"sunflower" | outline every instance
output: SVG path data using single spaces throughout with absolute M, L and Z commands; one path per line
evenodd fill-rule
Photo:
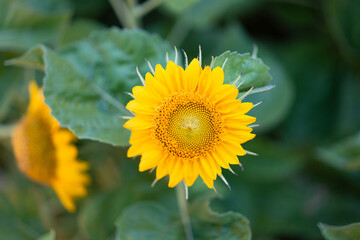
M 89 176 L 84 172 L 89 168 L 88 164 L 77 160 L 77 148 L 71 143 L 75 140 L 75 136 L 69 131 L 61 127 L 55 118 L 51 116 L 49 107 L 44 102 L 44 97 L 41 89 L 38 88 L 35 82 L 31 82 L 29 86 L 30 102 L 26 113 L 15 127 L 12 136 L 12 142 L 17 164 L 20 170 L 27 175 L 30 179 L 43 184 L 48 185 L 54 189 L 65 208 L 70 212 L 74 212 L 76 208 L 74 203 L 74 199 L 80 197 L 87 195 L 85 185 L 89 183 Z
M 237 155 L 242 156 L 247 153 L 241 145 L 255 137 L 249 124 L 255 122 L 256 118 L 244 115 L 253 107 L 253 103 L 243 102 L 238 98 L 239 91 L 235 85 L 224 84 L 224 72 L 220 66 L 213 69 L 209 66 L 201 68 L 201 60 L 195 59 L 184 69 L 172 61 L 168 61 L 165 70 L 159 63 L 152 73 L 147 73 L 144 80 L 139 73 L 144 86 L 136 86 L 132 90 L 133 99 L 125 107 L 135 115 L 123 125 L 132 132 L 129 141 L 131 145 L 127 153 L 128 157 L 141 156 L 139 171 L 143 171 L 156 168 L 156 181 L 169 174 L 169 187 L 174 187 L 183 179 L 186 187 L 191 186 L 199 175 L 210 189 L 214 187 L 214 180 L 219 176 L 227 183 L 222 174 L 222 168 L 231 170 L 230 164 L 240 164 Z

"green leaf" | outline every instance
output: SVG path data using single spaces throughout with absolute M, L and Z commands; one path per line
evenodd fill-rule
M 50 231 L 50 232 L 46 234 L 39 238 L 37 239 L 40 240 L 54 240 L 56 239 L 56 235 L 54 231 Z
M 268 72 L 269 68 L 259 59 L 250 55 L 250 53 L 242 54 L 235 52 L 228 51 L 215 58 L 214 63 L 214 67 L 220 66 L 221 68 L 224 64 L 224 83 L 229 84 L 233 83 L 241 74 L 241 78 L 238 82 L 239 84 L 242 82 L 241 86 L 239 87 L 239 91 L 245 91 L 252 87 L 256 90 L 256 88 L 260 88 L 266 86 L 269 82 L 271 78 Z
M 44 46 L 39 46 L 32 49 L 19 58 L 7 62 L 10 64 L 31 67 L 38 69 L 44 67 L 45 72 L 44 85 L 45 100 L 52 110 L 52 115 L 60 122 L 61 126 L 68 127 L 80 138 L 92 139 L 116 145 L 128 145 L 128 141 L 130 132 L 122 127 L 126 120 L 119 118 L 119 116 L 131 116 L 124 106 L 131 98 L 124 92 L 131 92 L 132 87 L 141 84 L 136 72 L 136 65 L 142 74 L 150 70 L 144 58 L 146 58 L 153 64 L 165 64 L 165 52 L 173 53 L 171 46 L 155 35 L 151 35 L 141 30 L 121 30 L 114 28 L 109 30 L 97 32 L 88 38 L 68 46 L 56 52 Z
M 25 240 L 31 240 L 36 239 L 40 236 L 39 232 L 44 232 L 44 228 L 40 221 L 39 210 L 37 207 L 34 197 L 34 192 L 31 192 L 29 188 L 27 189 L 16 189 L 13 191 L 11 193 L 13 199 L 10 199 L 9 192 L 6 196 L 4 192 L 0 192 L 0 238 L 8 240 L 16 240 L 20 239 Z M 28 201 L 20 201 L 25 198 Z
M 343 226 L 332 226 L 321 223 L 319 223 L 319 227 L 323 236 L 326 240 L 356 240 L 360 239 L 360 223 L 355 223 Z
M 356 171 L 360 170 L 360 131 L 357 134 L 341 140 L 328 147 L 319 148 L 317 151 L 317 154 L 320 160 L 327 164 L 328 164 L 338 169 L 348 171 Z
M 22 0 L 2 0 L 0 13 L 2 13 L 0 19 L 0 50 L 10 50 L 23 51 L 39 43 L 55 43 L 65 25 L 70 17 L 70 11 L 68 11 L 64 3 L 52 0 L 41 1 L 41 0 L 28 1 Z
M 82 210 L 80 214 L 79 220 L 81 229 L 85 232 L 88 237 L 95 240 L 100 239 L 105 239 L 112 234 L 115 229 L 114 222 L 121 212 L 126 205 L 131 203 L 132 195 L 122 189 L 113 191 L 102 193 L 92 197 L 86 204 Z M 101 223 L 101 226 L 98 224 Z
M 195 200 L 191 205 L 189 211 L 192 218 L 193 228 L 196 239 L 201 239 L 205 240 L 209 239 L 226 240 L 251 240 L 251 233 L 250 224 L 247 218 L 241 214 L 234 212 L 218 213 L 213 211 L 210 206 L 211 197 L 207 196 L 203 196 Z
M 116 240 L 128 240 L 132 239 L 141 240 L 177 240 L 184 239 L 181 235 L 182 227 L 181 222 L 172 218 L 168 210 L 161 205 L 156 203 L 148 202 L 135 204 L 125 209 L 119 218 L 116 222 L 117 229 Z

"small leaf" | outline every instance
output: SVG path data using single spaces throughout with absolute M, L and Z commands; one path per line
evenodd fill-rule
M 267 86 L 271 78 L 268 71 L 269 69 L 260 59 L 252 57 L 249 53 L 244 54 L 240 54 L 236 52 L 227 51 L 215 58 L 214 67 L 220 66 L 221 68 L 224 64 L 224 83 L 229 84 L 233 83 L 241 74 L 241 78 L 239 79 L 238 83 L 242 83 L 239 89 L 240 92 L 245 91 L 254 86 L 253 92 L 257 90 L 255 89 Z
M 177 240 L 184 239 L 181 235 L 182 230 L 182 226 L 180 221 L 175 221 L 172 219 L 168 210 L 162 206 L 156 203 L 148 202 L 135 204 L 125 209 L 119 218 L 116 222 L 117 229 L 116 240 L 127 240 L 131 239 L 142 240 Z
M 356 240 L 360 239 L 360 223 L 355 223 L 343 226 L 332 226 L 321 223 L 319 223 L 319 227 L 323 236 L 326 240 Z
M 210 205 L 211 197 L 207 196 L 203 196 L 198 199 L 192 203 L 189 210 L 192 217 L 192 221 L 193 225 L 194 233 L 197 237 L 196 239 L 202 239 L 207 240 L 207 239 L 230 240 L 251 240 L 251 233 L 250 224 L 247 218 L 241 214 L 234 212 L 218 213 L 211 210 Z
M 46 234 L 39 238 L 37 239 L 40 240 L 54 240 L 56 239 L 56 235 L 54 231 L 50 231 L 50 232 Z
M 57 52 L 43 46 L 39 46 L 32 49 L 19 58 L 8 61 L 7 64 L 26 66 L 45 70 L 44 89 L 45 101 L 52 110 L 52 115 L 60 122 L 61 126 L 68 127 L 80 138 L 92 139 L 116 145 L 128 145 L 130 132 L 122 127 L 126 120 L 119 118 L 119 116 L 131 116 L 124 106 L 131 98 L 124 92 L 130 92 L 134 86 L 141 84 L 136 72 L 137 65 L 143 75 L 150 70 L 145 59 L 146 58 L 153 64 L 165 64 L 165 55 L 168 51 L 172 57 L 173 50 L 170 45 L 155 35 L 151 35 L 141 30 L 121 30 L 114 28 L 109 30 L 97 32 L 88 38 L 70 45 Z
M 328 147 L 318 148 L 317 155 L 319 156 L 320 160 L 338 169 L 348 171 L 356 171 L 360 170 L 360 131 L 357 134 L 341 140 Z

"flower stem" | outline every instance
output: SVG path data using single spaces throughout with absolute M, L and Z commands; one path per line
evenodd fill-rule
M 127 3 L 123 0 L 109 0 L 110 3 L 114 10 L 117 17 L 125 29 L 126 28 L 132 29 L 137 27 L 138 26 L 136 18 L 135 18 L 133 13 L 133 9 L 130 9 Z
M 183 224 L 186 236 L 186 240 L 194 240 L 191 226 L 190 219 L 187 206 L 187 202 L 184 189 L 180 185 L 182 184 L 178 184 L 176 187 L 176 192 L 178 205 L 179 207 L 182 224 Z
M 162 4 L 165 0 L 147 0 L 146 2 L 142 3 L 142 4 L 137 6 L 134 10 L 135 16 L 137 17 L 141 17 L 145 15 L 150 12 L 157 7 Z

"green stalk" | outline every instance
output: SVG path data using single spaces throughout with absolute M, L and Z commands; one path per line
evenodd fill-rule
M 194 239 L 191 226 L 190 219 L 188 211 L 187 202 L 184 189 L 181 185 L 180 187 L 181 183 L 176 186 L 176 190 L 177 200 L 180 212 L 181 220 L 184 227 L 186 238 L 186 240 L 192 240 Z
M 130 9 L 127 3 L 123 0 L 109 0 L 110 3 L 114 10 L 117 17 L 125 29 L 126 28 L 132 29 L 138 27 L 137 21 L 134 15 L 133 10 L 134 9 Z
M 141 18 L 142 17 L 156 8 L 164 2 L 166 0 L 148 0 L 142 4 L 137 6 L 134 10 L 134 14 L 137 18 Z

